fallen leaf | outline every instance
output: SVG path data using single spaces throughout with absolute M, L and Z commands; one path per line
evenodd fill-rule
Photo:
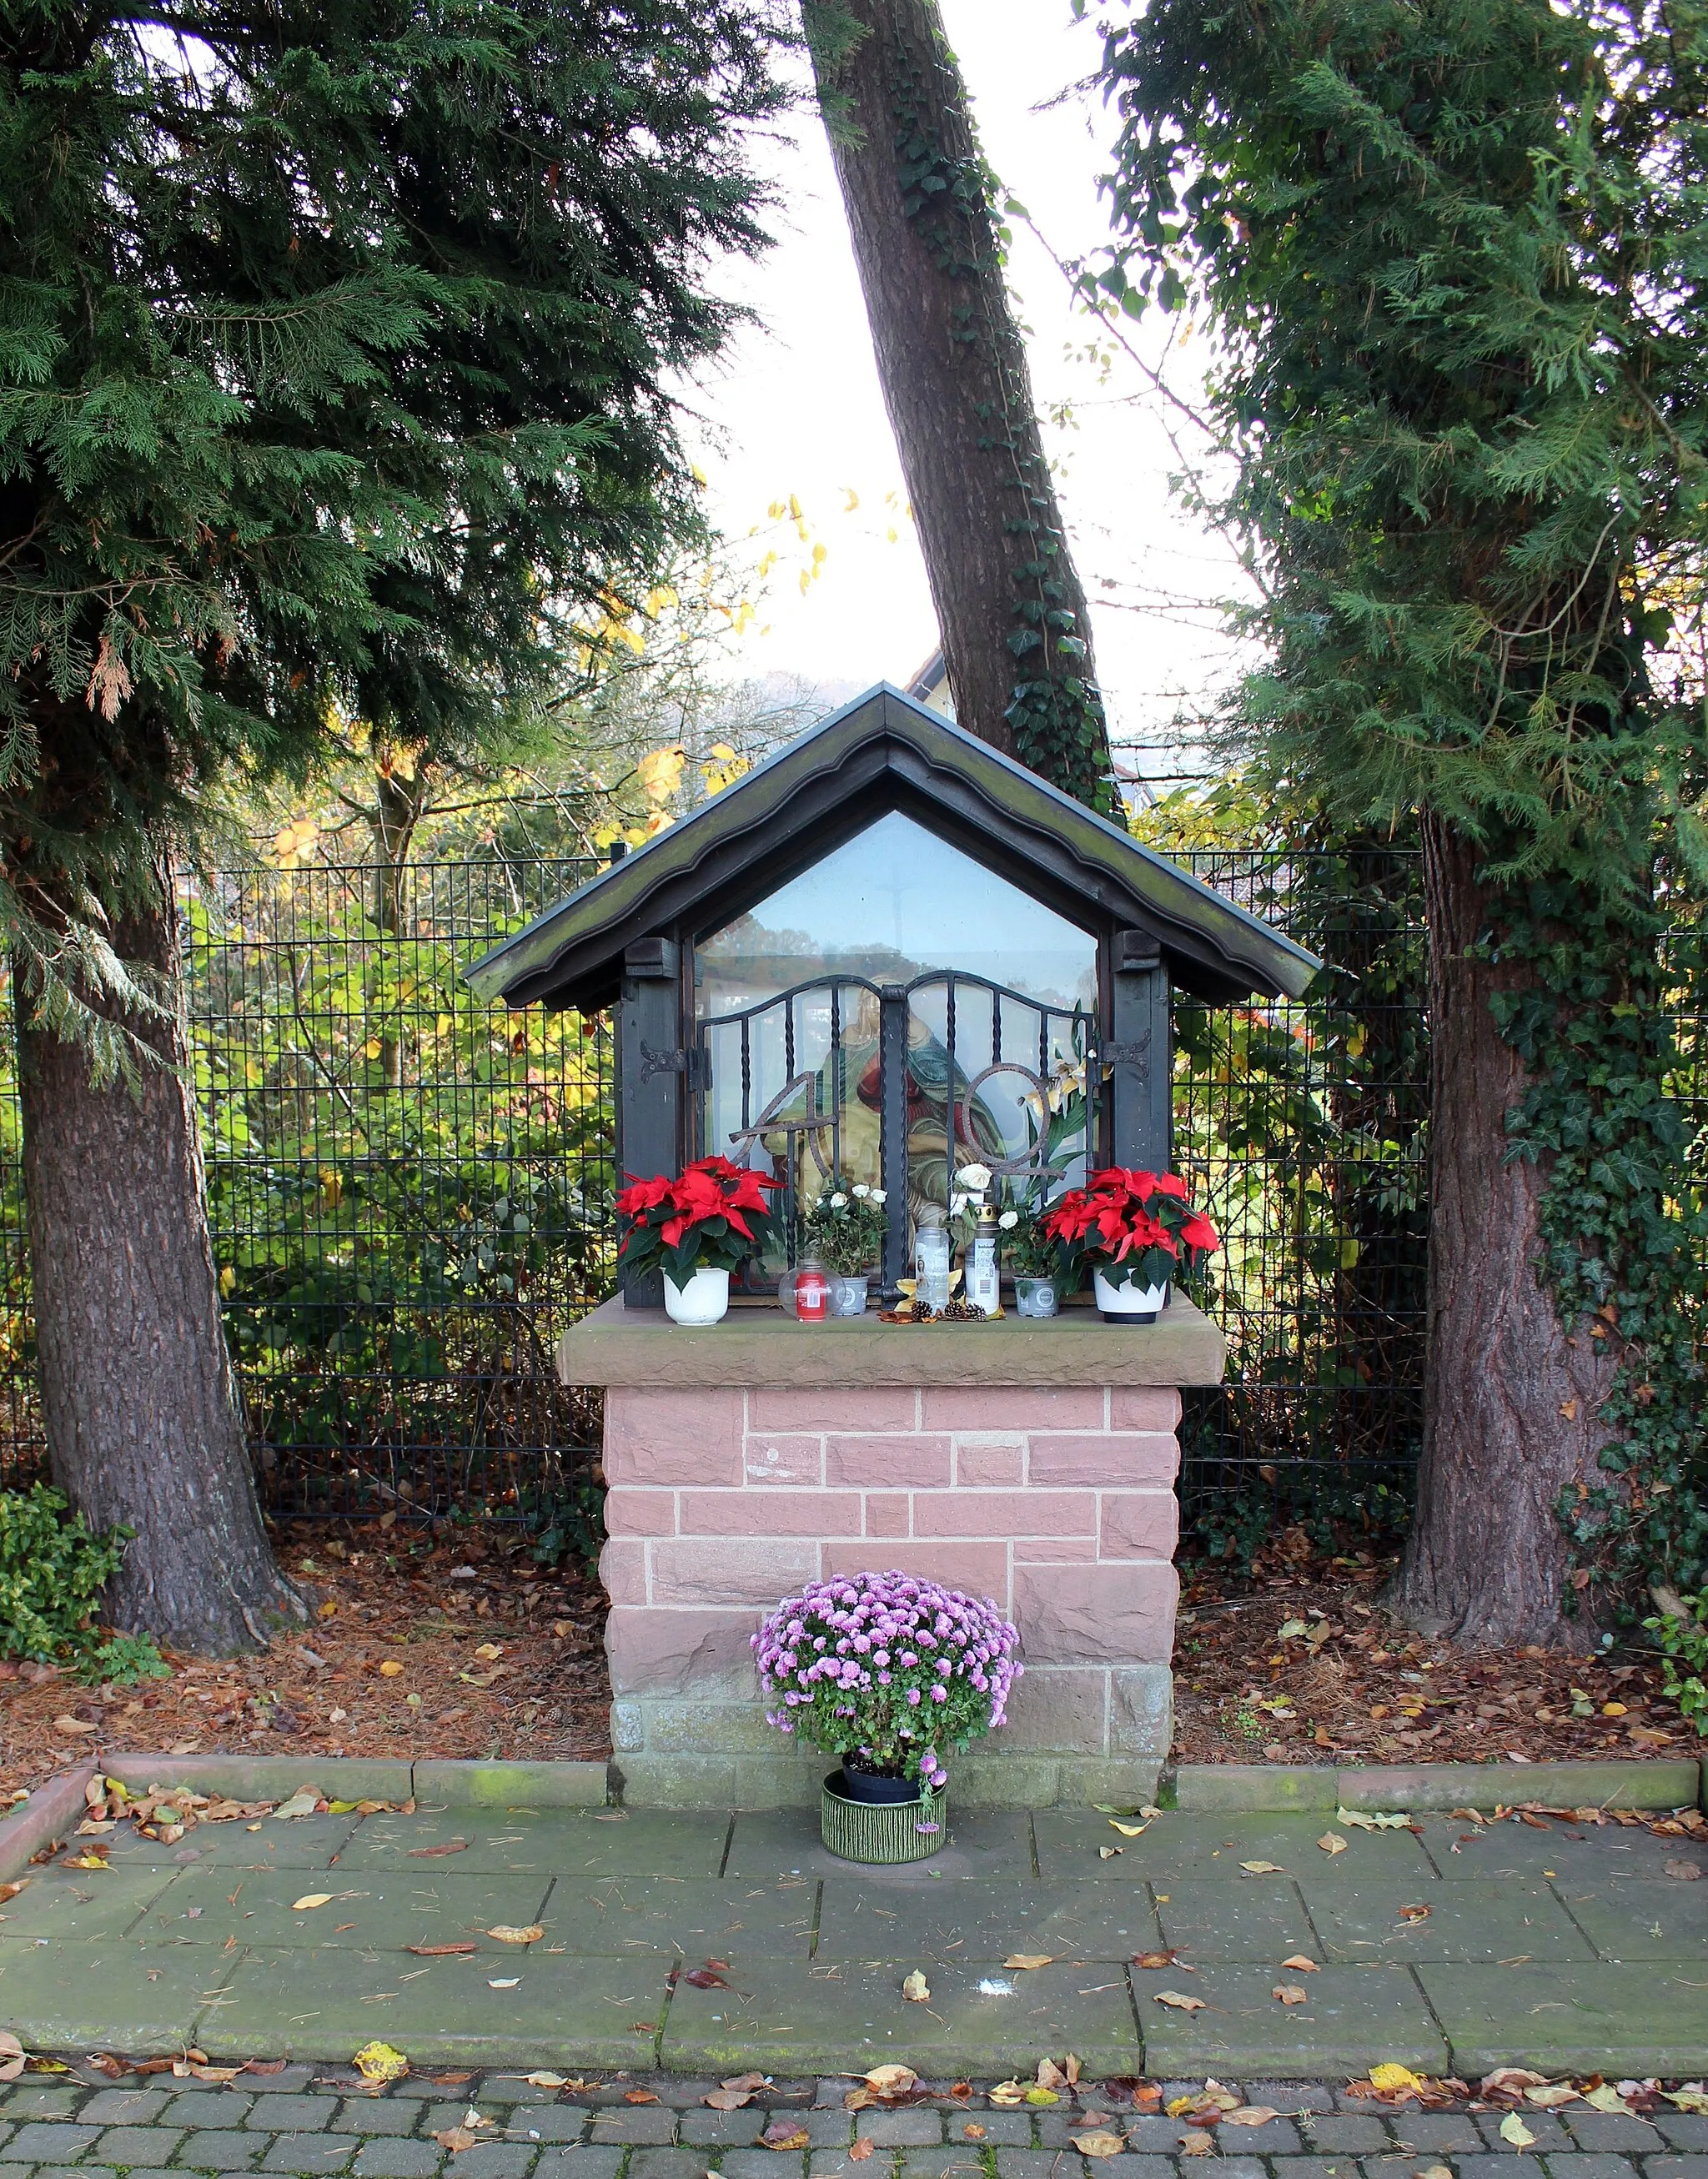
M 471 1954 L 478 1949 L 472 1940 L 432 1945 L 414 1945 L 405 1949 L 416 1956 L 430 1957 L 445 1956 Z M 545 2082 L 533 2081 L 533 2085 L 548 2085 Z
M 400 1677 L 405 1669 L 400 1661 L 388 1659 L 383 1661 L 379 1667 L 382 1677 Z
M 525 1946 L 538 1942 L 545 1934 L 542 1925 L 535 1924 L 524 1926 L 499 1924 L 492 1926 L 484 1933 L 495 1940 L 508 1945 Z
M 1041 1968 L 1052 1963 L 1053 1956 L 1015 1954 L 1008 1957 L 1002 1963 L 1005 1968 L 1012 1970 L 1029 1971 Z
M 994 2107 L 1006 2109 L 1017 2107 L 1024 2102 L 1026 2090 L 1018 2080 L 1011 2079 L 995 2085 L 989 2093 L 990 2100 Z
M 701 2099 L 706 2106 L 722 2111 L 733 2111 L 744 2107 L 752 2101 L 751 2091 L 721 2088 L 707 2094 Z
M 1183 2153 L 1189 2157 L 1205 2157 L 1212 2154 L 1215 2147 L 1215 2138 L 1213 2133 L 1200 2129 L 1189 2129 L 1180 2135 L 1180 2143 Z
M 1454 2179 L 1454 2176 L 1448 2166 L 1435 2164 L 1425 2167 L 1416 2175 L 1416 2179 Z
M 25 2055 L 23 2046 L 16 2036 L 6 2031 L 0 2031 L 0 2081 L 13 2081 L 19 2077 L 25 2070 Z
M 1296 1954 L 1283 1960 L 1281 1964 L 1283 1968 L 1301 1973 L 1315 1973 L 1319 1971 L 1317 1964 L 1304 1954 Z
M 1299 2006 L 1308 2002 L 1308 1994 L 1304 1989 L 1297 1984 L 1279 1984 L 1272 1987 L 1272 1996 L 1286 2006 Z
M 459 2126 L 436 2132 L 432 2138 L 442 2148 L 455 2154 L 475 2146 L 481 2138 L 478 2133 L 464 2127 Z
M 567 2077 L 552 2072 L 542 2071 L 530 2073 L 524 2077 L 527 2084 L 541 2088 L 560 2089 L 569 2084 Z
M 1536 2137 L 1517 2112 L 1510 2112 L 1502 2120 L 1499 2130 L 1501 2138 L 1511 2145 L 1520 2149 L 1534 2145 Z
M 1142 1969 L 1151 1970 L 1165 1969 L 1175 1963 L 1177 1954 L 1173 1949 L 1142 1953 L 1134 1957 L 1134 1964 Z
M 1604 2083 L 1584 2092 L 1583 2100 L 1592 2109 L 1607 2115 L 1630 2115 L 1630 2106 L 1612 2085 Z
M 110 1866 L 107 1859 L 101 1852 L 91 1851 L 83 1855 L 68 1857 L 63 1866 L 91 1871 L 107 1871 Z
M 1371 2086 L 1380 2093 L 1391 2093 L 1401 2090 L 1415 2090 L 1424 2085 L 1423 2078 L 1402 2064 L 1390 2061 L 1371 2068 L 1369 2077 Z
M 986 2137 L 987 2130 L 983 2125 L 975 2122 L 968 2122 L 962 2127 L 963 2138 L 971 2140 L 982 2140 Z
M 376 2039 L 356 2053 L 352 2061 L 364 2079 L 371 2083 L 387 2083 L 404 2077 L 409 2072 L 409 2061 L 404 2053 Z
M 1521 2066 L 1499 2066 L 1483 2077 L 1480 2083 L 1480 2094 L 1487 2096 L 1502 2092 L 1520 2093 L 1530 2088 L 1546 2084 L 1547 2076 L 1540 2072 Z
M 25 1889 L 30 1880 L 26 1877 L 0 1884 L 0 1903 L 3 1903 L 16 1896 Z
M 646 2089 L 637 2088 L 625 2091 L 625 2101 L 631 2105 L 640 2105 L 657 2104 L 660 2099 L 655 2093 Z
M 1526 2102 L 1540 2109 L 1554 2109 L 1579 2099 L 1579 2091 L 1568 2084 L 1557 2083 L 1529 2087 L 1524 2092 Z M 1705 2109 L 1708 2109 L 1708 2100 L 1705 2100 Z
M 795 2116 L 778 2116 L 768 2125 L 760 2138 L 761 2144 L 779 2153 L 799 2151 L 808 2148 L 810 2138 L 808 2128 Z
M 708 1965 L 689 1970 L 680 1979 L 691 1987 L 701 1990 L 726 1990 L 731 1987 L 725 1977 L 711 1966 Z
M 1279 2116 L 1277 2108 L 1260 2105 L 1249 2105 L 1237 2107 L 1225 2115 L 1225 2123 L 1234 2127 L 1255 2127 L 1264 2126 Z
M 1337 1820 L 1347 1827 L 1369 1830 L 1410 1827 L 1412 1817 L 1406 1812 L 1383 1814 L 1368 1811 L 1352 1810 L 1341 1807 L 1337 1809 Z
M 1070 2073 L 1057 2065 L 1052 2058 L 1046 2057 L 1040 2060 L 1035 2074 L 1035 2085 L 1041 2088 L 1052 2089 L 1070 2084 Z
M 1099 1847 L 1099 1858 L 1105 1860 L 1124 1853 L 1124 1847 L 1106 1845 Z
M 293 1902 L 291 1912 L 315 1910 L 329 1903 L 333 1895 L 320 1892 L 305 1894 Z
M 502 1647 L 488 1641 L 478 1646 L 473 1653 L 476 1657 L 486 1661 L 495 1661 L 503 1655 Z
M 1034 2083 L 1025 2089 L 1024 2099 L 1027 2105 L 1038 2107 L 1046 2107 L 1059 2104 L 1061 2098 L 1056 2090 Z
M 1149 1827 L 1147 1823 L 1131 1825 L 1111 1819 L 1111 1826 L 1124 1837 L 1132 1838 L 1141 1835 Z
M 321 1798 L 318 1787 L 305 1785 L 272 1810 L 272 1820 L 289 1820 L 314 1814 L 317 1811 Z
M 870 2070 L 863 2077 L 867 2085 L 881 2095 L 894 2096 L 916 2086 L 920 2077 L 913 2069 L 900 2063 L 887 2063 Z
M 1675 2091 L 1662 2091 L 1665 2099 L 1672 2103 L 1682 2111 L 1694 2115 L 1708 2115 L 1708 2094 L 1699 2089 L 1686 2088 Z
M 1123 2136 L 1110 2132 L 1099 2130 L 1074 2136 L 1074 2144 L 1084 2156 L 1100 2159 L 1118 2155 L 1124 2150 L 1126 2144 Z
M 874 2154 L 875 2144 L 871 2138 L 862 2137 L 854 2141 L 849 2152 L 850 2160 L 860 2161 L 867 2160 Z
M 721 2080 L 719 2085 L 722 2089 L 733 2092 L 753 2092 L 766 2085 L 769 2077 L 761 2072 L 750 2071 L 740 2076 Z
M 1421 1924 L 1430 1918 L 1433 1909 L 1428 1904 L 1409 1904 L 1401 1906 L 1399 1909 L 1399 1919 L 1403 1924 L 1412 1925 Z
M 1245 1873 L 1252 1874 L 1261 1874 L 1286 1873 L 1282 1866 L 1266 1860 L 1252 1860 L 1241 1863 L 1240 1867 Z
M 1323 1836 L 1317 1842 L 1320 1848 L 1332 1857 L 1345 1852 L 1347 1848 L 1347 1841 L 1330 1832 Z
M 931 1993 L 926 1978 L 921 1971 L 914 1970 L 907 1975 L 902 1985 L 902 1995 L 906 2001 L 924 2004 L 929 2002 Z
M 467 1851 L 470 1842 L 459 1838 L 448 1842 L 409 1850 L 409 1858 L 437 1858 Z
M 1205 2008 L 1205 2001 L 1174 1990 L 1165 1990 L 1153 1994 L 1154 2001 L 1171 2009 L 1182 2011 L 1189 2014 Z
M 1667 1861 L 1664 1865 L 1666 1875 L 1675 1880 L 1688 1881 L 1699 1880 L 1702 1873 L 1700 1864 L 1693 1861 L 1678 1859 Z
M 65 1714 L 52 1721 L 52 1731 L 74 1736 L 91 1734 L 99 1731 L 98 1725 L 84 1721 Z

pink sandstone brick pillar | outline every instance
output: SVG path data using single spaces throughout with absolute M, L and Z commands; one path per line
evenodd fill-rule
M 1152 1793 L 1171 1737 L 1179 1393 L 1167 1387 L 1046 1386 L 688 1389 L 680 1385 L 609 1389 L 605 1427 L 607 1535 L 601 1566 L 612 1601 L 608 1630 L 614 1747 L 632 1803 L 771 1805 L 814 1799 L 827 1763 L 766 1726 L 748 1644 L 759 1617 L 782 1596 L 823 1575 L 897 1567 L 994 1599 L 1020 1628 L 1026 1669 L 1012 1699 L 1009 1727 L 952 1762 L 952 1791 L 962 1804 L 1143 1800 Z

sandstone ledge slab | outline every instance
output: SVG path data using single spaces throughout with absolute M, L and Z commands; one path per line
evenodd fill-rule
M 912 1328 L 882 1324 L 875 1315 L 809 1327 L 770 1309 L 734 1309 L 721 1324 L 700 1330 L 677 1326 L 660 1310 L 631 1309 L 619 1298 L 601 1304 L 565 1334 L 557 1348 L 557 1373 L 565 1385 L 613 1387 L 846 1386 L 1173 1386 L 1218 1384 L 1223 1374 L 1226 1344 L 1219 1330 L 1190 1303 L 1177 1297 L 1152 1326 L 1106 1325 L 1093 1309 L 1069 1309 L 1053 1320 L 1024 1320 L 1012 1315 L 996 1325 Z
M 1648 1809 L 1669 1809 L 1697 1803 L 1701 1787 L 1701 1770 L 1696 1759 L 1469 1765 L 1450 1764 L 1362 1767 L 1339 1770 L 1337 1776 L 1341 1804 L 1353 1809 L 1445 1811 L 1458 1807 L 1490 1808 L 1542 1800 L 1559 1806 Z
M 418 1801 L 446 1803 L 452 1806 L 511 1809 L 605 1806 L 608 1798 L 608 1766 L 602 1761 L 504 1761 L 491 1759 L 480 1760 L 420 1759 L 413 1765 L 414 1792 Z

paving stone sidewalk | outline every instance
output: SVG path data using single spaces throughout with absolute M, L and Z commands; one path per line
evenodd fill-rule
M 750 2066 L 807 2086 L 898 2058 L 931 2080 L 991 2081 L 1073 2050 L 1089 2077 L 1216 2078 L 1288 2115 L 1246 2138 L 1224 2129 L 1218 2161 L 1269 2179 L 1401 2179 L 1435 2161 L 1478 2179 L 1514 2155 L 1481 2121 L 1346 2109 L 1332 2093 L 1262 2083 L 1344 2083 L 1383 2059 L 1474 2079 L 1501 2062 L 1618 2077 L 1700 2077 L 1708 2064 L 1708 1886 L 1678 1873 L 1701 1850 L 1636 1829 L 1420 1819 L 1416 1829 L 1364 1832 L 1315 1816 L 1169 1812 L 1129 1840 L 1095 1811 L 987 1812 L 956 1818 L 942 1854 L 905 1870 L 863 1871 L 824 1854 L 812 1815 L 459 1809 L 200 1826 L 172 1847 L 117 1830 L 105 1871 L 47 1864 L 0 1912 L 0 2020 L 35 2050 L 137 2056 L 196 2046 L 217 2061 L 288 2057 L 288 2072 L 218 2088 L 154 2076 L 142 2089 L 19 2083 L 1 2110 L 0 2179 L 34 2170 L 354 2172 L 360 2179 L 426 2179 L 466 2096 L 511 2124 L 454 2160 L 465 2179 L 750 2179 L 783 2165 L 799 2179 L 838 2179 L 852 2138 L 840 2108 L 815 2115 L 810 2164 L 754 2147 L 764 2110 L 718 2116 L 698 2103 L 711 2082 Z M 865 2179 L 938 2179 L 950 2167 L 997 2179 L 1044 2179 L 1068 2149 L 1060 2116 L 979 2110 L 983 2138 L 957 2133 L 969 2115 L 915 2110 L 876 2114 L 864 2132 L 903 2163 L 865 2162 Z M 1708 2120 L 1537 2114 L 1529 2121 L 1551 2179 L 1708 2179 Z M 350 2056 L 377 2036 L 424 2067 L 469 2067 L 469 2087 L 351 2094 Z M 618 2089 L 568 2102 L 526 2088 L 519 2072 L 546 2066 L 577 2077 L 652 2080 L 663 2104 L 629 2107 Z M 1162 2179 L 1178 2126 L 1129 2115 L 1128 2179 Z M 539 1924 L 543 1935 L 522 1947 L 489 1934 Z M 914 1968 L 931 1986 L 925 2004 L 901 1995 Z M 1164 1990 L 1202 2001 L 1192 2012 L 1157 2002 Z

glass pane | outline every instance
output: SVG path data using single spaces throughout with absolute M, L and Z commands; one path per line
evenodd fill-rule
M 729 1013 L 817 978 L 847 974 L 876 984 L 909 982 L 928 970 L 953 969 L 990 980 L 1055 1007 L 1092 1008 L 1096 952 L 1094 938 L 907 817 L 892 811 L 846 843 L 734 922 L 700 942 L 696 964 L 696 1006 L 701 1021 Z

